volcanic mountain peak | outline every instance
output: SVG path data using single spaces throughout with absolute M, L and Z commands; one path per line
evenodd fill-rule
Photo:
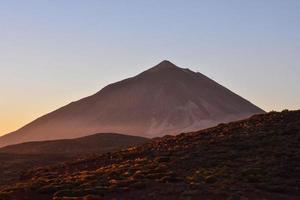
M 140 75 L 142 74 L 153 75 L 161 77 L 163 79 L 167 77 L 174 76 L 175 76 L 175 78 L 179 76 L 187 76 L 187 73 L 193 74 L 195 75 L 196 73 L 186 68 L 182 68 L 177 66 L 171 62 L 167 60 L 163 60 L 163 61 L 151 68 L 147 70 L 140 74 Z
M 178 67 L 174 64 L 171 62 L 167 60 L 164 60 L 155 66 L 149 69 L 148 71 L 158 71 L 168 69 L 173 69 L 171 68 L 175 69 L 179 69 L 179 67 Z
M 194 72 L 190 70 L 178 67 L 169 61 L 165 60 L 158 64 L 136 76 L 107 86 L 94 95 L 87 97 L 63 107 L 36 120 L 15 132 L 6 135 L 0 138 L 0 146 L 31 141 L 66 139 L 86 136 L 96 133 L 111 132 L 115 132 L 132 135 L 148 137 L 155 137 L 162 136 L 166 134 L 177 134 L 183 132 L 194 131 L 209 127 L 225 122 L 233 121 L 249 117 L 254 114 L 263 113 L 264 111 L 204 75 Z

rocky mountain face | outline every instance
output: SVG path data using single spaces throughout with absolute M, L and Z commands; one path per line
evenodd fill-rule
M 20 129 L 12 133 L 6 135 L 0 138 L 0 146 L 13 144 L 30 141 L 36 141 L 75 138 L 97 133 L 115 132 L 152 138 L 169 134 L 176 134 L 203 129 L 209 127 L 222 123 L 246 118 L 254 114 L 264 113 L 264 111 L 212 80 L 200 73 L 197 73 L 187 69 L 180 68 L 168 61 L 163 61 L 156 66 L 138 75 L 107 86 L 97 93 L 93 95 L 67 105 L 32 122 Z
M 36 169 L 24 173 L 20 180 L 14 183 L 0 188 L 0 199 L 12 199 L 99 199 L 103 200 L 114 199 L 206 199 L 254 199 L 291 200 L 300 198 L 300 150 L 299 146 L 300 138 L 300 111 L 285 111 L 281 113 L 272 112 L 267 114 L 256 115 L 246 120 L 219 125 L 213 128 L 191 133 L 186 133 L 175 136 L 166 136 L 146 144 L 115 152 L 50 167 Z

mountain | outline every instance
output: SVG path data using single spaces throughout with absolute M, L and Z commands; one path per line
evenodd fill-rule
M 115 152 L 54 166 L 31 170 L 24 173 L 20 180 L 12 184 L 0 187 L 0 198 L 4 200 L 9 199 L 110 199 L 210 199 L 254 199 L 291 200 L 300 198 L 300 150 L 299 146 L 300 136 L 300 110 L 298 111 L 286 111 L 279 113 L 273 112 L 266 114 L 256 115 L 246 120 L 219 125 L 213 128 L 191 133 L 185 133 L 175 136 L 166 136 L 146 144 Z
M 166 134 L 177 134 L 183 132 L 193 131 L 213 126 L 222 123 L 246 118 L 254 114 L 263 113 L 264 111 L 212 80 L 200 73 L 197 73 L 187 69 L 180 68 L 168 61 L 163 61 L 152 68 L 136 76 L 107 86 L 97 93 L 88 97 L 72 103 L 42 117 L 32 122 L 20 129 L 12 133 L 6 135 L 0 138 L 0 146 L 19 143 L 29 141 L 36 141 L 75 138 L 101 132 L 114 132 L 147 137 L 157 137 Z
M 115 151 L 135 145 L 143 144 L 150 141 L 149 139 L 135 136 L 107 133 L 102 133 L 75 139 L 71 139 L 35 142 L 31 142 L 7 146 L 0 149 L 0 184 L 3 184 L 15 179 L 19 176 L 22 171 L 47 165 L 55 164 L 72 159 L 76 159 L 90 155 L 111 152 Z

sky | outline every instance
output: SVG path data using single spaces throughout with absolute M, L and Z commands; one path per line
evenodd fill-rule
M 289 109 L 300 109 L 300 0 L 188 0 L 131 0 L 127 1 L 117 0 L 3 0 L 0 5 L 0 135 L 13 131 L 42 115 L 83 97 L 93 94 L 106 85 L 137 74 L 155 65 L 163 60 L 169 60 L 178 66 L 200 72 L 204 74 L 267 111 Z

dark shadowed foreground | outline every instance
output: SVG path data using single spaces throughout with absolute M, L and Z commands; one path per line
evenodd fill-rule
M 114 151 L 129 147 L 134 145 L 143 144 L 151 140 L 145 138 L 133 136 L 111 133 L 100 133 L 93 135 L 75 139 L 56 140 L 52 141 L 30 142 L 0 148 L 0 184 L 6 184 L 14 180 L 19 177 L 20 173 L 31 168 L 54 164 L 68 160 L 87 156 L 93 154 L 100 154 Z
M 287 112 L 279 113 L 272 112 L 268 114 L 255 116 L 247 120 L 227 124 L 223 124 L 213 128 L 198 132 L 165 137 L 144 145 L 113 153 L 109 153 L 78 161 L 50 167 L 29 171 L 16 183 L 1 187 L 1 199 L 61 199 L 69 197 L 78 197 L 78 199 L 110 199 L 114 198 L 121 199 L 300 199 L 300 111 Z

